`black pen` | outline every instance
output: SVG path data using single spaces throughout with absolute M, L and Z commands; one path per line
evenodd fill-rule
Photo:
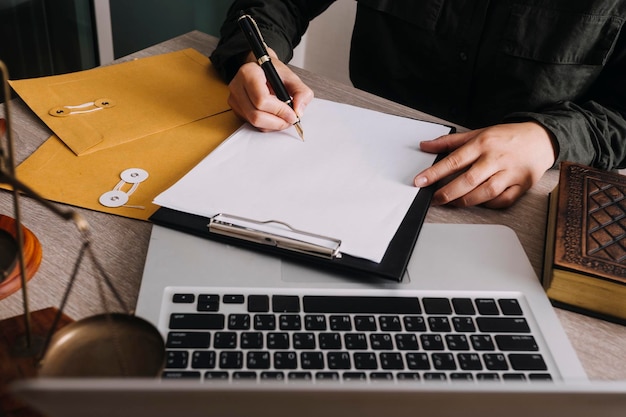
M 249 15 L 242 13 L 238 20 L 239 26 L 246 37 L 254 55 L 258 63 L 264 71 L 267 79 L 278 99 L 286 103 L 293 109 L 293 101 L 276 70 L 267 51 L 267 46 L 264 41 L 259 29 L 253 18 Z M 304 135 L 299 118 L 294 125 L 301 139 L 304 140 Z

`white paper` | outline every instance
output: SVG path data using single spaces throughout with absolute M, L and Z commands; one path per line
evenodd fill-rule
M 155 198 L 155 204 L 180 211 L 208 217 L 223 213 L 260 221 L 275 220 L 282 221 L 297 229 L 342 240 L 340 252 L 379 263 L 418 191 L 413 185 L 414 175 L 432 164 L 436 156 L 419 151 L 419 142 L 437 137 L 450 132 L 446 126 L 399 117 L 315 98 L 308 106 L 302 120 L 306 141 L 301 141 L 294 129 L 264 134 L 248 124 L 243 126 L 173 186 Z

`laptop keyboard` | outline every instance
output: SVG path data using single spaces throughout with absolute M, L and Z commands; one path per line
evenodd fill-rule
M 494 381 L 519 381 L 552 380 L 556 378 L 542 340 L 524 310 L 523 298 L 516 298 L 515 294 L 499 294 L 493 297 L 475 297 L 466 294 L 430 293 L 426 296 L 326 295 L 311 295 L 224 290 L 192 291 L 188 288 L 167 288 L 165 295 L 167 308 L 161 328 L 166 336 L 166 366 L 161 376 L 166 379 L 281 381 Z

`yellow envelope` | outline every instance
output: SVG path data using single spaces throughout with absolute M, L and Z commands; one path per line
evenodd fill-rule
M 56 135 L 51 137 L 16 169 L 16 176 L 47 199 L 54 201 L 137 219 L 147 220 L 159 207 L 151 203 L 154 197 L 169 187 L 190 170 L 243 123 L 231 110 L 187 124 L 183 126 L 150 135 L 120 145 L 77 157 Z M 117 188 L 128 195 L 128 201 L 120 207 L 108 207 L 100 203 L 100 196 Z M 133 184 L 122 180 L 120 175 L 130 169 L 138 169 L 148 174 L 131 193 Z
M 85 155 L 127 143 L 229 110 L 227 102 L 228 90 L 211 65 L 207 57 L 192 49 L 180 51 L 68 74 L 30 79 L 10 81 L 11 86 L 26 103 L 63 142 L 77 155 Z

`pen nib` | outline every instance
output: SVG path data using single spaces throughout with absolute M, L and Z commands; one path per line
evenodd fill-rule
M 304 133 L 299 121 L 298 120 L 295 124 L 294 122 L 294 127 L 295 127 L 302 141 L 304 141 Z

